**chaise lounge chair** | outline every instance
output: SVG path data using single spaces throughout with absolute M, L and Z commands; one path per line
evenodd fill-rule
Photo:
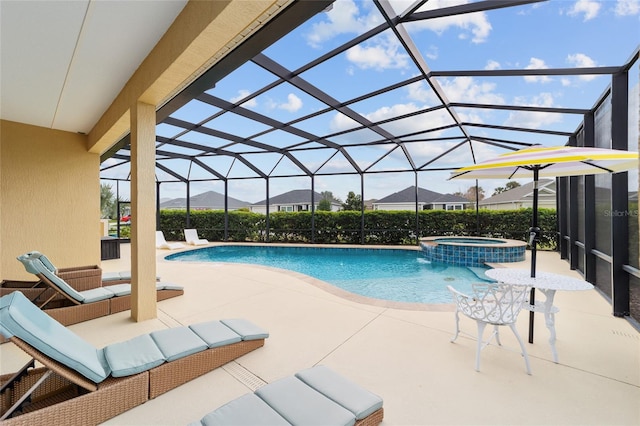
M 199 238 L 196 229 L 184 229 L 184 233 L 185 239 L 187 244 L 192 245 L 206 245 L 209 243 L 208 240 Z
M 47 268 L 39 257 L 35 256 L 27 257 L 20 255 L 19 259 L 27 271 L 36 275 L 45 288 L 37 288 L 37 292 L 26 292 L 29 299 L 35 303 L 63 325 L 69 325 L 131 309 L 131 284 L 119 284 L 94 288 L 78 292 L 60 277 L 54 274 Z M 163 300 L 184 294 L 183 287 L 174 284 L 163 282 L 156 282 L 157 300 Z M 2 291 L 8 292 L 9 288 Z
M 100 349 L 94 347 L 36 307 L 19 291 L 0 298 L 0 333 L 11 341 L 33 358 L 18 373 L 0 376 L 0 420 L 5 425 L 34 425 L 38 424 L 93 425 L 103 422 L 225 364 L 264 345 L 269 333 L 245 319 L 233 319 L 201 323 L 183 327 L 165 329 L 136 337 L 121 343 L 112 344 Z M 34 361 L 41 363 L 44 367 L 34 369 Z
M 168 243 L 165 238 L 163 232 L 164 231 L 156 231 L 156 248 L 159 249 L 167 249 L 171 250 L 183 248 L 185 247 L 182 243 L 178 242 Z
M 254 393 L 244 395 L 222 406 L 206 415 L 199 421 L 188 426 L 215 426 L 238 425 L 265 426 L 347 425 L 368 426 L 378 425 L 383 419 L 383 402 L 381 398 L 325 366 L 317 366 L 299 372 L 292 376 L 281 379 L 257 389 Z
M 63 279 L 75 289 L 79 291 L 92 289 L 104 285 L 108 285 L 124 283 L 131 283 L 131 271 L 105 272 L 97 265 L 83 266 L 64 268 L 57 268 L 50 260 L 47 256 L 37 251 L 32 251 L 21 256 L 30 258 L 35 257 L 39 258 L 49 270 Z M 155 280 L 159 281 L 161 277 L 157 276 Z

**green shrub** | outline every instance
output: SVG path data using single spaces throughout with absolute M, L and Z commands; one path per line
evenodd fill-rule
M 268 216 L 243 210 L 229 212 L 225 235 L 225 214 L 222 210 L 196 211 L 190 212 L 190 227 L 198 229 L 199 237 L 214 241 L 257 242 L 364 244 L 396 245 L 401 244 L 417 244 L 417 238 L 440 235 L 475 236 L 528 240 L 532 216 L 532 208 L 515 210 L 472 210 L 451 211 L 441 210 L 405 211 L 348 211 L 334 212 L 325 211 L 307 212 L 273 212 Z M 164 233 L 167 240 L 184 240 L 183 231 L 187 224 L 186 210 L 161 210 L 160 215 L 160 228 Z M 542 231 L 539 244 L 540 249 L 557 250 L 557 234 L 556 213 L 555 209 L 539 209 L 539 226 Z

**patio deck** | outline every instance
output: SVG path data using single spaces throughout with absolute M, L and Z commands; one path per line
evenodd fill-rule
M 74 331 L 98 347 L 149 331 L 206 320 L 233 317 L 244 317 L 267 329 L 271 334 L 264 347 L 121 415 L 105 423 L 109 425 L 185 425 L 230 400 L 253 390 L 262 383 L 269 382 L 316 364 L 326 364 L 384 398 L 385 417 L 383 425 L 499 425 L 640 425 L 640 334 L 627 320 L 613 317 L 610 306 L 597 291 L 575 292 L 558 292 L 555 300 L 560 312 L 556 318 L 560 364 L 552 362 L 542 315 L 536 315 L 536 342 L 528 345 L 533 375 L 527 375 L 513 335 L 506 329 L 502 334 L 503 347 L 492 345 L 483 350 L 481 372 L 474 371 L 475 341 L 463 335 L 455 344 L 450 343 L 454 325 L 452 305 L 415 306 L 410 309 L 361 303 L 355 298 L 348 299 L 327 291 L 314 280 L 296 273 L 246 265 L 168 262 L 162 258 L 171 251 L 159 250 L 157 270 L 163 281 L 179 283 L 185 287 L 185 295 L 158 303 L 158 318 L 140 323 L 131 322 L 129 311 L 71 326 Z M 538 270 L 578 276 L 556 253 L 538 252 Z M 15 371 L 25 360 L 23 354 L 10 343 L 0 346 L 1 373 Z M 120 259 L 101 262 L 104 271 L 129 269 L 130 246 L 122 244 Z M 524 338 L 527 333 L 528 315 L 522 313 L 517 327 Z M 463 317 L 461 329 L 475 336 L 475 323 Z M 527 269 L 529 259 L 515 265 Z

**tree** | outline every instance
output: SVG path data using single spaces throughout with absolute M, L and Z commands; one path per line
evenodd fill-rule
M 491 195 L 494 196 L 501 193 L 521 186 L 517 181 L 510 181 L 504 186 L 506 187 L 498 187 L 494 189 L 494 193 Z
M 318 210 L 323 211 L 331 211 L 331 206 L 334 199 L 333 195 L 331 191 L 324 191 L 320 193 L 321 197 L 321 198 L 318 204 Z M 341 200 L 335 200 L 339 202 Z
M 101 183 L 100 188 L 100 198 L 101 218 L 114 218 L 116 214 L 116 199 L 114 194 L 112 190 L 112 185 Z
M 346 200 L 342 205 L 343 210 L 355 210 L 360 211 L 362 208 L 362 202 L 361 195 L 357 195 L 352 191 L 350 191 L 347 196 Z
M 469 201 L 476 202 L 476 185 L 469 187 L 465 193 L 461 195 L 465 198 L 469 200 Z M 478 200 L 481 200 L 485 198 L 485 192 L 483 188 L 479 186 L 478 186 L 477 190 L 478 196 Z
M 470 201 L 475 202 L 476 200 L 476 187 L 475 185 L 470 187 L 465 191 L 464 192 L 460 191 L 455 192 L 451 195 L 459 196 L 465 198 Z M 481 200 L 485 198 L 485 193 L 483 188 L 482 187 L 478 187 L 478 191 L 479 199 Z

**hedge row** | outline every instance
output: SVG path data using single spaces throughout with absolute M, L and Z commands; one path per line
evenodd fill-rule
M 312 216 L 311 212 L 273 212 L 268 217 L 262 214 L 243 211 L 229 211 L 225 237 L 225 211 L 191 211 L 188 225 L 185 210 L 162 210 L 160 216 L 160 227 L 167 240 L 184 240 L 183 231 L 185 227 L 196 228 L 200 237 L 213 241 L 311 243 L 381 244 L 385 245 L 416 244 L 416 236 L 421 237 L 440 235 L 497 237 L 527 241 L 529 234 L 528 230 L 531 225 L 532 209 L 514 210 L 481 210 L 476 214 L 475 210 L 452 211 L 438 210 L 425 210 L 418 213 L 418 229 L 416 233 L 416 213 L 411 211 L 365 211 L 363 216 L 359 211 L 346 211 L 336 212 L 318 211 Z M 540 249 L 557 250 L 556 211 L 552 209 L 539 209 L 539 226 L 542 230 L 539 245 Z M 364 236 L 361 231 L 364 220 Z

